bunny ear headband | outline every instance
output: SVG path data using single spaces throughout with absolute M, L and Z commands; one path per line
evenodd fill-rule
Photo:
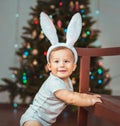
M 81 17 L 79 13 L 74 14 L 67 28 L 66 41 L 66 43 L 60 42 L 59 42 L 55 27 L 53 23 L 49 17 L 48 16 L 48 15 L 43 12 L 41 12 L 40 17 L 40 19 L 41 27 L 44 33 L 49 40 L 52 45 L 49 48 L 47 52 L 47 61 L 49 61 L 49 56 L 51 51 L 56 48 L 59 47 L 65 47 L 69 49 L 73 52 L 75 59 L 75 63 L 77 62 L 78 56 L 76 51 L 74 47 L 73 46 L 74 44 L 77 40 L 80 34 L 82 26 L 82 22 Z

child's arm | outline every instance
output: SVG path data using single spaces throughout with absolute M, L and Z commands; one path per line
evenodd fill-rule
M 66 90 L 59 90 L 55 92 L 55 96 L 59 99 L 67 103 L 68 104 L 79 106 L 91 106 L 98 102 L 101 103 L 102 103 L 101 99 L 99 98 L 102 96 L 98 95 L 93 95 L 82 93 L 74 92 Z

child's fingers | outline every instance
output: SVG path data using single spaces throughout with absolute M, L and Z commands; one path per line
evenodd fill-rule
M 102 103 L 102 101 L 99 97 L 98 99 L 97 97 L 96 102 Z
M 92 100 L 93 105 L 96 103 L 102 103 L 102 100 L 100 98 L 94 97 Z
M 94 96 L 96 97 L 96 101 L 102 103 L 102 100 L 100 99 L 101 97 L 101 95 L 95 94 Z
M 101 96 L 102 95 L 94 94 L 94 96 L 100 98 Z

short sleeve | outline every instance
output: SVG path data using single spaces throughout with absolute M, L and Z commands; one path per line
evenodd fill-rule
M 66 85 L 65 85 L 64 81 L 63 81 L 59 79 L 54 79 L 50 82 L 49 87 L 50 91 L 53 93 L 58 90 L 65 89 L 66 89 Z

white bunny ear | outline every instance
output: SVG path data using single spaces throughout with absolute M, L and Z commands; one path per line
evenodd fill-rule
M 54 45 L 58 43 L 58 38 L 57 34 L 56 29 L 52 21 L 48 16 L 48 15 L 43 12 L 41 12 L 40 17 L 40 21 L 41 27 L 43 31 L 46 36 L 50 41 L 52 45 Z
M 66 39 L 67 39 L 66 43 L 71 46 L 75 45 L 74 44 L 77 40 L 81 32 L 82 26 L 82 22 L 81 15 L 79 13 L 75 13 L 77 14 L 74 14 L 68 26 L 67 31 Z

